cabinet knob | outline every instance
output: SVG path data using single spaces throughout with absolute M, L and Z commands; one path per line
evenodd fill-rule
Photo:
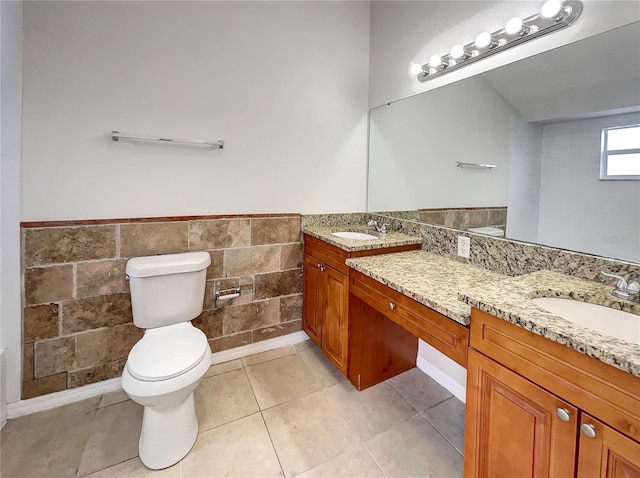
M 394 303 L 390 302 L 389 301 L 388 308 L 393 311 L 395 308 L 396 307 Z
M 322 263 L 318 263 L 317 266 L 317 267 L 320 271 L 324 271 L 325 269 L 324 265 Z
M 568 409 L 564 408 L 557 408 L 556 411 L 556 415 L 561 421 L 565 422 L 569 422 L 570 420 L 570 413 Z
M 596 430 L 595 426 L 591 424 L 583 423 L 580 428 L 583 434 L 587 437 L 592 439 L 596 437 Z

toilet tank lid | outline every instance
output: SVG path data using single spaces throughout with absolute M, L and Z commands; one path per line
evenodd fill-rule
M 205 252 L 188 252 L 190 253 L 170 254 L 131 258 L 126 264 L 126 274 L 132 277 L 147 277 L 171 274 L 200 271 L 207 268 L 211 263 L 211 259 L 209 253 Z

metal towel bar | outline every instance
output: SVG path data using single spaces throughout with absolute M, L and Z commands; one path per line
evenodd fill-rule
M 201 140 L 193 140 L 169 138 L 165 138 L 145 136 L 125 134 L 118 131 L 111 131 L 111 137 L 112 141 L 119 141 L 120 139 L 145 141 L 162 142 L 166 142 L 178 144 L 206 146 L 216 149 L 224 149 L 224 141 L 213 142 Z
M 497 167 L 497 165 L 493 164 L 489 164 L 473 163 L 459 162 L 460 161 L 456 162 L 456 167 L 467 168 L 474 168 L 489 169 L 493 169 Z

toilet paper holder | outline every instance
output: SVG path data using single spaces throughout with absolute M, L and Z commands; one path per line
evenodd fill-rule
M 216 301 L 221 300 L 227 300 L 236 298 L 241 295 L 241 290 L 238 286 L 238 288 L 234 288 L 226 289 L 215 291 L 214 297 Z

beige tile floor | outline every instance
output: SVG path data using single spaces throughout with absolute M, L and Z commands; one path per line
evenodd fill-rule
M 200 432 L 194 448 L 180 463 L 161 471 L 150 471 L 139 462 L 137 446 L 142 417 L 142 407 L 133 403 L 122 391 L 9 421 L 1 432 L 1 477 L 115 477 L 119 476 L 198 477 L 389 477 L 426 477 L 453 478 L 462 476 L 462 454 L 464 405 L 417 368 L 358 393 L 312 343 L 303 343 L 213 366 L 196 391 L 196 403 Z

